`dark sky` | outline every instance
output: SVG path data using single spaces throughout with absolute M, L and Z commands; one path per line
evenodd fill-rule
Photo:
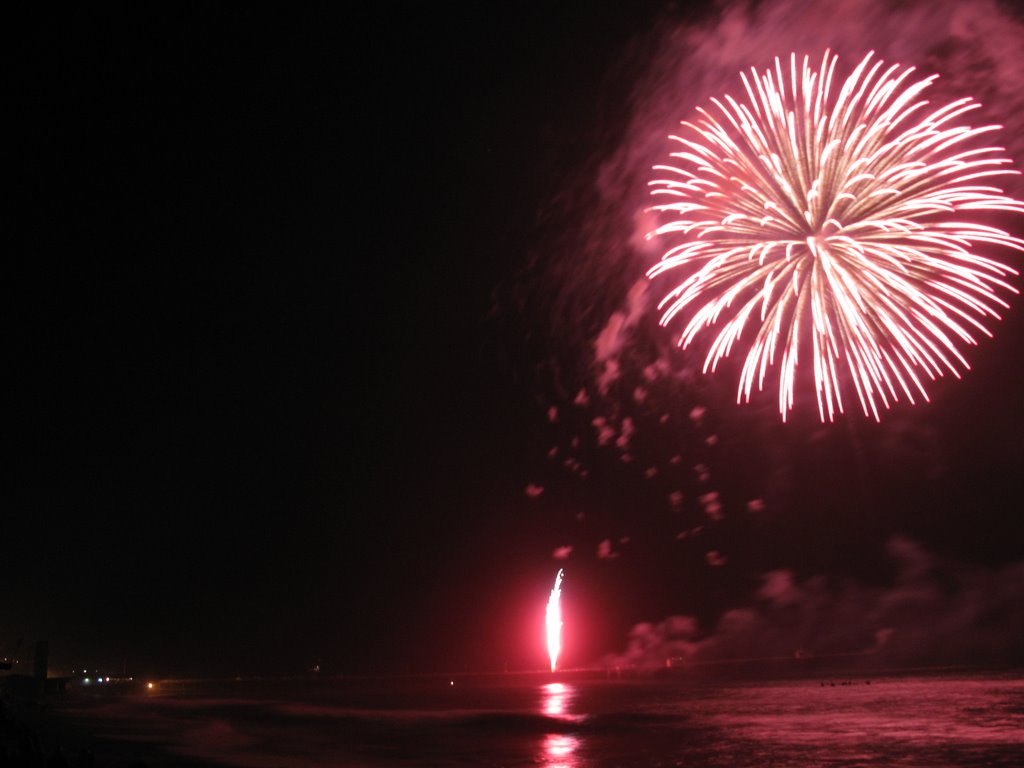
M 55 665 L 112 663 L 164 674 L 295 672 L 319 660 L 330 671 L 500 668 L 541 664 L 538 622 L 556 569 L 566 565 L 578 664 L 623 647 L 630 625 L 684 611 L 708 621 L 755 589 L 761 571 L 782 567 L 886 583 L 885 540 L 903 534 L 954 560 L 996 569 L 1019 558 L 1020 362 L 1001 348 L 982 350 L 975 373 L 961 389 L 942 389 L 942 409 L 877 427 L 857 418 L 828 429 L 734 413 L 727 394 L 711 400 L 722 443 L 685 463 L 713 462 L 727 511 L 761 497 L 771 505 L 769 523 L 732 514 L 702 547 L 678 549 L 678 522 L 655 510 L 667 487 L 652 491 L 613 458 L 592 453 L 589 483 L 551 469 L 546 450 L 572 440 L 572 427 L 547 423 L 548 405 L 568 414 L 576 387 L 552 374 L 550 329 L 527 273 L 553 236 L 542 211 L 590 161 L 594 142 L 622 130 L 630 102 L 618 62 L 660 17 L 660 3 L 601 9 L 586 3 L 538 3 L 527 9 L 478 7 L 464 16 L 426 6 L 410 14 L 388 6 L 371 14 L 215 10 L 85 11 L 29 17 L 12 26 L 7 78 L 12 232 L 5 283 L 5 433 L 9 457 L 3 504 L 0 648 L 23 639 L 50 638 Z M 650 437 L 646 450 L 663 458 L 699 443 L 693 438 Z M 727 553 L 732 566 L 709 571 L 708 550 Z M 616 559 L 594 555 L 605 538 L 621 552 Z M 551 551 L 573 545 L 576 560 L 555 561 Z M 523 493 L 528 482 L 546 486 L 539 500 Z M 700 18 L 701 11 L 675 7 L 669 16 Z M 1019 318 L 1005 335 L 1021 340 Z

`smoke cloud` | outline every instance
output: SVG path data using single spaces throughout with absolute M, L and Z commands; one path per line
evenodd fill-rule
M 993 569 L 947 562 L 910 539 L 895 536 L 887 543 L 887 554 L 897 571 L 891 587 L 871 587 L 848 580 L 837 584 L 822 574 L 801 580 L 785 568 L 762 574 L 761 585 L 749 603 L 723 612 L 712 629 L 704 631 L 695 617 L 674 615 L 658 622 L 637 624 L 631 631 L 625 651 L 606 660 L 611 667 L 651 669 L 674 665 L 776 658 L 870 656 L 889 664 L 982 663 L 1020 662 L 1024 644 L 1024 617 L 1018 608 L 1024 603 L 1024 561 Z

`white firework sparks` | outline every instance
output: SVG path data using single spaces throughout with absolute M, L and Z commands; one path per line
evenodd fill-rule
M 918 395 L 927 400 L 925 381 L 970 367 L 958 347 L 976 344 L 975 334 L 991 335 L 987 327 L 1008 304 L 998 294 L 1018 292 L 1006 279 L 1018 272 L 980 252 L 993 247 L 1024 251 L 1024 241 L 977 218 L 975 212 L 1006 211 L 1024 214 L 1024 204 L 983 180 L 1015 173 L 999 147 L 979 146 L 978 138 L 1001 126 L 962 127 L 957 119 L 980 106 L 967 97 L 933 110 L 920 95 L 937 78 L 914 79 L 914 67 L 886 66 L 870 52 L 836 91 L 834 80 L 838 57 L 826 50 L 818 70 L 792 54 L 787 73 L 778 58 L 773 69 L 741 75 L 748 100 L 712 99 L 713 111 L 702 109 L 683 135 L 669 137 L 680 146 L 673 165 L 655 166 L 666 175 L 651 182 L 652 193 L 665 201 L 652 207 L 669 219 L 649 236 L 670 236 L 676 240 L 648 276 L 680 269 L 687 275 L 660 303 L 662 326 L 690 310 L 678 344 L 686 348 L 705 327 L 718 326 L 703 367 L 711 371 L 750 333 L 736 399 L 749 401 L 754 383 L 761 390 L 769 367 L 779 366 L 779 409 L 784 420 L 792 408 L 801 346 L 808 336 L 819 414 L 823 422 L 843 410 L 842 386 L 851 381 L 864 413 L 879 420 L 879 406 Z

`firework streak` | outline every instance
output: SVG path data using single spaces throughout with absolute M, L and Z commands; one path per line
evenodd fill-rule
M 562 622 L 560 602 L 560 589 L 564 571 L 560 569 L 556 576 L 555 582 L 550 594 L 546 612 L 546 634 L 551 670 L 555 671 L 561 648 L 561 636 Z
M 659 304 L 664 326 L 685 310 L 689 318 L 678 342 L 685 349 L 703 329 L 717 326 L 703 368 L 711 372 L 738 342 L 746 350 L 736 400 L 749 401 L 754 382 L 762 390 L 768 369 L 779 365 L 779 408 L 783 420 L 794 405 L 799 355 L 809 339 L 818 409 L 822 422 L 843 411 L 841 384 L 852 383 L 864 413 L 879 420 L 879 408 L 902 398 L 927 400 L 925 381 L 970 367 L 958 348 L 976 344 L 975 334 L 991 335 L 987 327 L 1008 304 L 999 295 L 1018 292 L 1007 280 L 1017 270 L 980 253 L 992 247 L 1024 251 L 1024 241 L 986 223 L 994 210 L 1024 213 L 1024 204 L 983 180 L 1015 173 L 999 147 L 986 147 L 977 139 L 1001 126 L 961 127 L 956 120 L 980 105 L 966 97 L 934 110 L 920 96 L 937 76 L 916 80 L 913 67 L 886 66 L 870 52 L 837 88 L 836 57 L 827 50 L 818 69 L 792 55 L 787 68 L 776 58 L 774 69 L 742 75 L 747 101 L 713 99 L 675 141 L 674 164 L 654 167 L 665 176 L 650 182 L 664 223 L 647 237 L 669 237 L 672 244 L 648 276 L 678 270 L 686 276 Z

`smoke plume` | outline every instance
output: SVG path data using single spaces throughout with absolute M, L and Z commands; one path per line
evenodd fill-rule
M 625 651 L 606 660 L 611 667 L 650 669 L 668 666 L 778 658 L 872 656 L 887 664 L 992 663 L 1020 662 L 1024 645 L 1024 617 L 1018 608 L 1024 603 L 1024 561 L 993 569 L 945 561 L 908 538 L 894 537 L 887 544 L 887 554 L 896 567 L 896 577 L 890 587 L 872 587 L 849 580 L 836 584 L 823 574 L 799 580 L 790 570 L 775 570 L 762 574 L 760 587 L 749 603 L 723 612 L 711 630 L 705 632 L 693 616 L 673 616 L 657 622 L 637 624 L 631 631 Z

